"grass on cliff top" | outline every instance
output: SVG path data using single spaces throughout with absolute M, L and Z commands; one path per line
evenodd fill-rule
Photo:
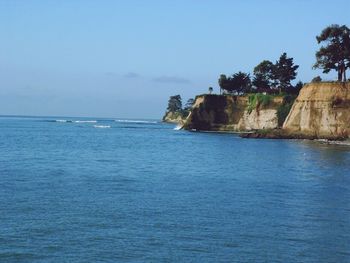
M 270 96 L 272 98 L 283 97 L 287 95 L 287 93 L 281 92 L 283 93 L 275 94 L 266 94 L 266 95 L 262 93 L 248 93 L 239 95 L 229 94 L 207 94 L 207 93 L 196 95 L 195 98 L 202 97 L 248 97 L 254 95 L 261 94 L 259 95 Z
M 312 81 L 308 83 L 304 83 L 307 84 L 315 84 L 322 83 L 320 84 L 335 83 L 341 83 L 339 84 L 346 83 L 350 83 L 350 79 L 349 79 L 346 81 L 330 80 L 314 81 L 313 83 Z
M 247 110 L 249 114 L 255 109 L 259 109 L 261 107 L 265 107 L 272 103 L 274 97 L 279 97 L 283 96 L 283 100 L 282 104 L 278 106 L 277 111 L 278 127 L 282 127 L 284 122 L 288 115 L 297 96 L 295 95 L 281 94 L 277 95 L 273 95 L 257 93 L 255 94 L 250 94 L 248 98 L 248 105 Z
M 260 107 L 264 107 L 270 104 L 274 97 L 273 95 L 258 93 L 254 93 L 256 94 L 252 94 L 248 95 L 248 105 L 247 110 L 249 114 L 255 109 L 259 108 Z

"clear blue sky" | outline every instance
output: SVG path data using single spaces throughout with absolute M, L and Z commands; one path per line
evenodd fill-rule
M 315 51 L 318 47 L 315 37 L 326 26 L 333 23 L 350 25 L 349 1 L 311 1 L 263 1 L 259 0 L 225 1 L 186 0 L 166 1 L 70 0 L 33 1 L 0 0 L 0 114 L 80 116 L 143 118 L 160 118 L 164 112 L 170 95 L 181 94 L 185 100 L 207 90 L 212 85 L 217 92 L 217 79 L 220 73 L 229 74 L 239 71 L 251 72 L 255 65 L 265 59 L 276 61 L 283 51 L 293 57 L 296 64 L 300 65 L 297 80 L 308 81 L 321 72 L 312 70 Z M 325 78 L 332 79 L 336 74 L 329 74 Z

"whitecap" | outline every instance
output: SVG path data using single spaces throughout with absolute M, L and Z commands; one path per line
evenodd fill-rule
M 176 130 L 180 130 L 184 127 L 182 125 L 178 125 L 173 129 Z
M 77 120 L 73 122 L 77 123 L 97 123 L 97 121 L 95 120 Z
M 94 125 L 95 128 L 111 128 L 111 126 L 107 125 Z
M 115 122 L 128 123 L 138 123 L 143 124 L 141 123 L 150 124 L 155 124 L 158 122 L 156 121 L 139 120 L 134 120 L 122 119 L 118 119 L 116 120 L 115 121 Z
M 67 120 L 61 119 L 59 119 L 54 121 L 58 122 L 67 122 Z
M 336 141 L 324 139 L 318 139 L 317 141 L 321 143 L 327 144 L 330 145 L 337 145 L 350 146 L 350 140 L 340 141 Z

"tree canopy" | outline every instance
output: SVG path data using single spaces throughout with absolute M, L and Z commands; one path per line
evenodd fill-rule
M 246 73 L 239 71 L 239 72 L 233 75 L 231 79 L 234 91 L 238 93 L 238 94 L 241 93 L 249 92 L 249 91 L 251 87 L 251 82 L 250 75 Z
M 254 69 L 253 85 L 255 89 L 255 91 L 260 92 L 262 91 L 270 93 L 275 93 L 279 91 L 277 90 L 288 92 L 293 86 L 290 82 L 295 79 L 297 75 L 297 70 L 299 67 L 298 65 L 294 65 L 293 58 L 289 58 L 286 53 L 283 53 L 278 60 L 273 64 L 270 60 L 265 60 L 258 64 Z
M 195 101 L 193 98 L 189 98 L 191 99 L 188 99 L 184 107 L 185 112 L 186 111 L 190 111 Z
M 178 112 L 182 110 L 182 99 L 180 95 L 173 95 L 175 96 L 170 96 L 168 103 L 167 111 L 172 112 Z
M 318 44 L 322 43 L 326 44 L 320 48 L 316 53 L 316 62 L 313 67 L 323 69 L 323 73 L 328 73 L 332 70 L 336 70 L 338 73 L 338 81 L 346 81 L 346 71 L 350 66 L 350 29 L 344 25 L 340 26 L 336 24 L 334 24 L 325 28 L 316 38 Z
M 271 61 L 265 60 L 259 64 L 255 67 L 253 71 L 254 75 L 252 83 L 255 88 L 259 90 L 266 90 L 270 89 L 273 83 L 274 65 Z
M 226 77 L 226 75 L 222 74 L 220 76 L 218 81 L 220 88 L 224 90 L 229 93 L 238 94 L 246 93 L 250 90 L 251 84 L 250 75 L 246 73 L 239 71 L 239 72 L 234 74 L 230 77 Z
M 311 81 L 311 82 L 315 83 L 316 82 L 321 82 L 322 80 L 323 79 L 319 76 L 314 77 Z
M 288 58 L 286 53 L 284 52 L 276 62 L 274 66 L 273 72 L 274 86 L 282 90 L 285 90 L 291 87 L 291 81 L 295 79 L 297 75 L 296 71 L 299 67 L 299 65 L 294 65 L 293 58 Z
M 227 76 L 225 74 L 221 74 L 218 80 L 218 83 L 220 88 L 220 92 L 221 94 L 221 90 L 228 90 L 229 82 Z

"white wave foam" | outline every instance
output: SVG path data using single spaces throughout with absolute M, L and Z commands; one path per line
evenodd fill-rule
M 111 128 L 111 126 L 107 125 L 94 125 L 95 128 Z
M 97 123 L 97 121 L 95 120 L 77 120 L 73 122 L 77 123 Z
M 317 141 L 321 143 L 332 145 L 339 145 L 350 146 L 350 140 L 340 141 L 335 141 L 324 139 L 318 139 Z
M 67 120 L 61 119 L 59 119 L 54 121 L 58 122 L 67 122 Z
M 119 119 L 115 120 L 115 122 L 128 123 L 142 123 L 151 124 L 155 124 L 158 122 L 156 121 L 137 120 L 130 120 Z
M 180 130 L 184 127 L 182 125 L 178 125 L 173 129 L 176 130 Z

